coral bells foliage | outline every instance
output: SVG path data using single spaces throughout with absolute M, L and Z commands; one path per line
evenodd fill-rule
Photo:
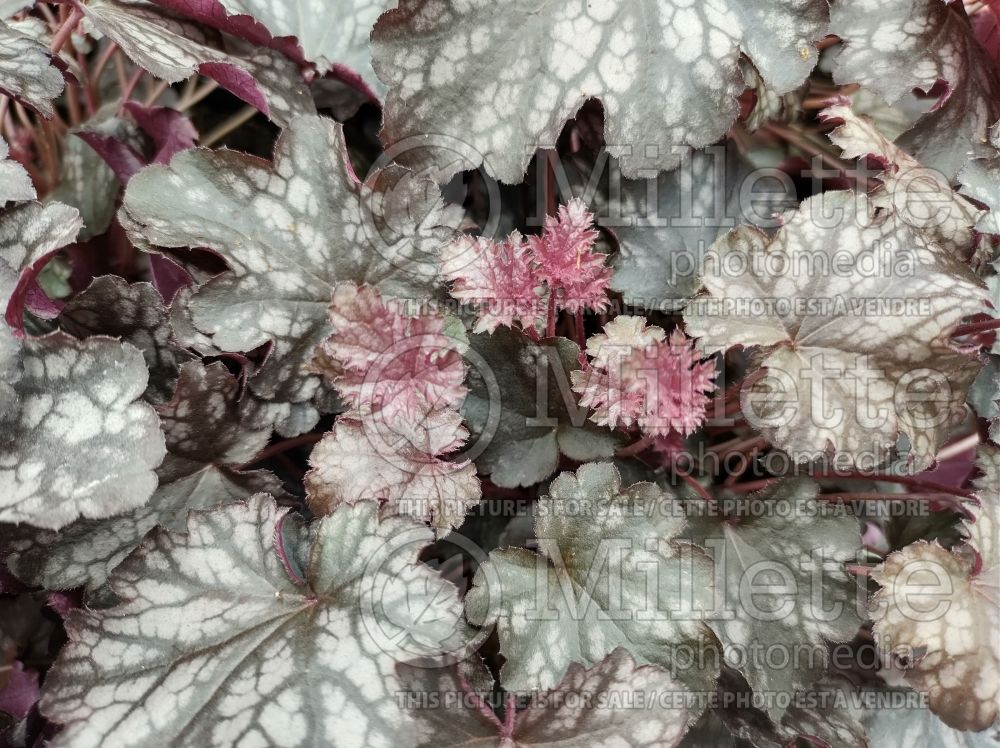
M 305 480 L 309 504 L 321 515 L 333 511 L 339 504 L 363 497 L 378 500 L 396 511 L 417 516 L 444 530 L 462 524 L 467 507 L 478 502 L 481 493 L 474 466 L 469 460 L 449 461 L 448 455 L 458 450 L 469 436 L 456 409 L 466 396 L 465 367 L 457 340 L 446 333 L 447 317 L 436 311 L 407 309 L 404 300 L 386 299 L 374 288 L 347 283 L 336 286 L 328 314 L 333 333 L 317 347 L 313 366 L 327 378 L 350 407 L 317 446 L 310 459 L 312 467 Z
M 700 360 L 693 343 L 679 330 L 674 330 L 668 338 L 660 327 L 647 326 L 643 317 L 620 316 L 608 324 L 603 335 L 595 335 L 588 340 L 587 352 L 591 360 L 588 370 L 572 372 L 573 389 L 581 396 L 580 404 L 594 409 L 591 419 L 598 424 L 613 427 L 629 427 L 637 424 L 645 434 L 662 437 L 674 433 L 688 435 L 694 432 L 704 420 L 711 393 L 715 388 L 716 369 L 713 362 Z
M 1000 67 L 990 37 L 1000 13 L 990 0 L 0 0 L 0 746 L 432 748 L 464 745 L 577 746 L 827 745 L 844 748 L 994 744 L 1000 722 L 1000 448 Z M 849 709 L 857 701 L 896 702 L 906 686 L 926 698 L 900 709 Z M 788 583 L 746 596 L 764 564 Z M 777 164 L 766 190 L 754 188 L 762 163 Z M 620 306 L 661 310 L 655 317 L 621 314 Z M 726 417 L 706 426 L 709 403 Z M 504 232 L 462 232 L 499 222 Z
M 479 314 L 474 330 L 478 332 L 491 332 L 501 325 L 510 327 L 516 322 L 527 329 L 544 317 L 540 297 L 541 290 L 537 279 L 531 254 L 520 233 L 515 230 L 503 242 L 496 242 L 484 237 L 462 236 L 448 246 L 442 259 L 442 274 L 452 281 L 451 294 L 455 299 L 477 305 Z
M 328 316 L 333 332 L 317 348 L 314 365 L 330 382 L 351 408 L 356 411 L 388 413 L 397 410 L 413 410 L 418 397 L 440 407 L 457 406 L 464 397 L 465 367 L 455 339 L 445 333 L 446 317 L 438 313 L 407 309 L 407 302 L 385 298 L 374 288 L 342 282 L 335 289 Z
M 558 215 L 546 217 L 541 235 L 525 237 L 515 230 L 501 243 L 482 237 L 460 237 L 445 250 L 442 263 L 442 275 L 452 283 L 452 295 L 457 299 L 474 304 L 479 308 L 475 332 L 492 331 L 499 325 L 510 326 L 516 321 L 526 328 L 545 318 L 545 307 L 576 312 L 587 308 L 603 312 L 608 306 L 607 289 L 613 272 L 605 263 L 605 256 L 593 249 L 598 233 L 594 224 L 594 216 L 580 199 L 573 199 L 558 209 Z
M 611 270 L 605 266 L 605 257 L 593 250 L 598 233 L 594 226 L 594 216 L 579 199 L 574 199 L 559 208 L 557 216 L 546 216 L 541 236 L 530 236 L 527 241 L 537 265 L 538 273 L 556 299 L 556 308 L 575 312 L 585 307 L 599 311 L 606 309 L 608 304 L 606 290 L 611 278 Z

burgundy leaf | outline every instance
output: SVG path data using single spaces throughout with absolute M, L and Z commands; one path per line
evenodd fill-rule
M 194 281 L 190 274 L 181 266 L 163 255 L 149 254 L 150 274 L 152 283 L 166 304 L 170 305 L 180 289 L 193 285 Z
M 23 664 L 18 660 L 6 665 L 0 665 L 0 712 L 10 715 L 19 721 L 24 719 L 38 700 L 39 694 L 38 673 L 32 670 L 25 670 Z
M 216 29 L 236 36 L 256 45 L 269 47 L 278 51 L 303 66 L 307 63 L 295 37 L 273 37 L 265 26 L 249 15 L 230 15 L 218 0 L 153 0 L 154 4 L 192 18 Z
M 76 134 L 97 153 L 113 171 L 121 184 L 127 184 L 131 177 L 146 165 L 146 159 L 130 145 L 110 135 L 92 131 L 82 131 Z
M 153 141 L 155 148 L 155 154 L 150 162 L 165 164 L 175 155 L 196 145 L 199 135 L 190 119 L 179 111 L 166 107 L 147 107 L 137 102 L 131 101 L 126 103 L 125 107 L 141 128 Z

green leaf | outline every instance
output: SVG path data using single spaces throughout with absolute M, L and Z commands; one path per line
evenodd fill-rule
M 745 498 L 743 514 L 737 504 L 730 517 L 715 516 L 691 517 L 687 536 L 712 556 L 716 569 L 717 608 L 708 622 L 723 645 L 728 664 L 743 673 L 754 692 L 791 697 L 819 679 L 828 667 L 828 644 L 852 640 L 862 622 L 857 612 L 864 600 L 843 564 L 855 561 L 862 544 L 858 520 L 846 514 L 842 506 L 817 500 L 818 486 L 810 480 L 798 479 L 782 482 L 770 490 Z M 768 662 L 781 662 L 781 656 L 789 659 L 783 666 L 769 666 Z M 783 710 L 774 708 L 770 715 L 779 720 Z
M 499 327 L 493 334 L 471 334 L 467 353 L 469 393 L 462 408 L 473 436 L 465 452 L 476 461 L 478 469 L 497 485 L 505 487 L 530 486 L 547 478 L 557 470 L 560 452 L 574 460 L 585 461 L 611 457 L 621 440 L 612 432 L 587 423 L 587 409 L 579 407 L 571 388 L 570 373 L 580 368 L 578 346 L 565 338 L 555 338 L 533 343 L 521 331 Z
M 545 690 L 560 682 L 571 663 L 593 666 L 617 647 L 625 647 L 638 663 L 661 665 L 688 688 L 709 688 L 717 672 L 716 641 L 701 618 L 711 607 L 711 560 L 691 546 L 674 542 L 684 532 L 685 520 L 676 499 L 651 483 L 640 483 L 623 489 L 618 471 L 608 463 L 593 463 L 557 477 L 539 503 L 535 528 L 540 554 L 514 548 L 496 551 L 478 571 L 465 601 L 468 621 L 479 626 L 496 626 L 505 663 L 501 671 L 501 682 L 508 691 Z

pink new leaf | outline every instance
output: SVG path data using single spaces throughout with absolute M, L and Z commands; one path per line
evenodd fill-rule
M 673 431 L 686 435 L 693 433 L 704 420 L 711 393 L 715 388 L 714 380 L 716 373 L 714 363 L 701 361 L 694 348 L 693 342 L 679 330 L 674 330 L 669 339 L 634 354 L 626 365 L 631 377 L 636 377 L 643 381 L 646 389 L 644 411 L 638 422 L 644 433 L 656 436 L 665 436 Z
M 515 321 L 527 329 L 544 316 L 540 307 L 539 283 L 534 271 L 530 254 L 519 232 L 513 231 L 504 242 L 497 243 L 485 237 L 461 236 L 444 249 L 442 261 L 442 275 L 452 283 L 451 293 L 454 298 L 477 306 L 479 315 L 473 332 L 492 332 L 500 325 L 511 327 Z
M 586 308 L 603 311 L 608 307 L 607 290 L 613 270 L 605 266 L 605 256 L 593 249 L 598 234 L 593 217 L 581 200 L 575 199 L 559 208 L 558 215 L 546 217 L 542 234 L 525 239 L 516 230 L 500 243 L 481 237 L 460 237 L 443 252 L 442 275 L 452 282 L 452 297 L 477 305 L 478 315 L 475 332 L 492 332 L 500 325 L 511 327 L 516 321 L 527 329 L 546 316 L 542 300 L 547 293 L 553 296 L 555 308 L 576 312 Z
M 591 419 L 598 424 L 612 427 L 638 425 L 647 435 L 664 437 L 674 433 L 688 436 L 702 424 L 714 387 L 715 367 L 713 363 L 701 361 L 690 340 L 678 329 L 667 339 L 661 328 L 646 325 L 641 317 L 620 316 L 607 325 L 604 334 L 595 336 L 588 341 L 587 351 L 591 358 L 588 370 L 572 373 L 573 388 L 581 397 L 581 405 L 594 409 Z
M 329 514 L 342 503 L 368 499 L 380 500 L 389 512 L 408 514 L 430 522 L 437 528 L 445 531 L 462 523 L 467 509 L 481 499 L 481 491 L 474 464 L 468 460 L 450 461 L 446 458 L 463 444 L 468 435 L 458 411 L 432 407 L 418 396 L 407 407 L 380 412 L 373 417 L 360 420 L 342 416 L 314 450 L 310 458 L 311 469 L 305 479 L 309 505 L 316 514 Z
M 465 398 L 464 364 L 455 339 L 445 333 L 446 318 L 440 313 L 424 311 L 412 314 L 401 300 L 385 300 L 374 288 L 344 282 L 335 288 L 328 314 L 334 332 L 318 346 L 314 367 L 326 377 L 356 412 L 376 413 L 385 409 L 407 411 L 418 407 L 418 400 L 424 400 L 436 407 L 455 406 Z
M 542 235 L 527 238 L 529 247 L 538 266 L 538 273 L 556 296 L 556 307 L 575 312 L 585 307 L 599 311 L 606 310 L 608 303 L 606 292 L 613 271 L 605 265 L 605 256 L 593 250 L 598 233 L 594 225 L 594 216 L 580 199 L 573 199 L 558 209 L 558 216 L 546 216 Z

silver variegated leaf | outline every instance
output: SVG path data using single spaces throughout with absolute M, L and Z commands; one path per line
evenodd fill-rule
M 865 599 L 843 565 L 855 560 L 862 543 L 858 521 L 844 512 L 843 506 L 817 501 L 818 486 L 813 481 L 794 479 L 746 499 L 755 509 L 744 516 L 736 510 L 733 517 L 691 517 L 688 536 L 712 556 L 716 571 L 717 606 L 708 622 L 722 643 L 728 664 L 743 673 L 753 690 L 770 696 L 783 695 L 789 699 L 818 680 L 828 668 L 828 644 L 852 640 L 862 622 L 858 612 Z M 783 667 L 768 667 L 769 654 L 779 652 L 794 653 L 794 658 Z M 783 715 L 784 709 L 775 706 L 768 711 L 777 722 Z
M 507 183 L 519 183 L 536 148 L 553 146 L 564 124 L 590 98 L 600 98 L 606 114 L 605 139 L 612 153 L 621 158 L 624 175 L 634 178 L 643 170 L 673 168 L 681 161 L 679 146 L 703 147 L 724 136 L 738 112 L 736 97 L 745 88 L 740 68 L 740 51 L 750 56 L 765 82 L 779 93 L 794 89 L 807 77 L 818 57 L 812 42 L 826 35 L 827 3 L 814 0 L 694 3 L 680 0 L 607 0 L 597 3 L 578 0 L 540 5 L 532 0 L 506 2 L 405 0 L 378 20 L 372 35 L 376 73 L 389 86 L 382 139 L 404 164 L 433 164 L 450 173 L 484 164 L 489 173 Z
M 393 4 L 387 0 L 310 0 L 293 4 L 277 0 L 220 0 L 221 5 L 231 14 L 247 14 L 260 22 L 276 37 L 292 36 L 296 38 L 306 59 L 314 62 L 321 74 L 338 65 L 344 66 L 360 75 L 367 85 L 380 94 L 385 89 L 372 70 L 369 36 L 373 25 L 379 16 Z
M 930 709 L 951 727 L 960 730 L 985 730 L 997 719 L 1000 687 L 1000 644 L 996 635 L 1000 614 L 996 593 L 997 582 L 976 574 L 973 562 L 932 542 L 920 540 L 890 555 L 870 576 L 882 587 L 873 598 L 871 614 L 877 641 L 886 643 L 885 656 L 893 666 L 903 670 L 905 680 L 916 689 L 927 694 Z
M 87 289 L 69 301 L 60 315 L 59 324 L 65 330 L 80 338 L 95 335 L 102 335 L 119 338 L 133 345 L 142 352 L 149 370 L 149 381 L 145 395 L 152 403 L 166 403 L 172 396 L 180 365 L 192 356 L 172 344 L 169 314 L 159 293 L 148 283 L 129 283 L 116 276 L 103 276 L 95 279 Z
M 142 153 L 144 146 L 144 140 L 136 125 L 129 120 L 116 116 L 118 105 L 116 101 L 83 125 L 66 139 L 66 145 L 63 155 L 59 184 L 51 194 L 51 199 L 70 205 L 78 209 L 84 221 L 84 227 L 79 236 L 79 241 L 85 241 L 106 231 L 114 217 L 120 183 L 112 170 L 91 146 L 78 136 L 78 132 L 88 132 L 119 140 Z
M 842 677 L 828 675 L 809 688 L 795 694 L 790 705 L 779 721 L 772 720 L 757 704 L 774 700 L 775 693 L 752 692 L 745 682 L 732 670 L 723 668 L 718 687 L 718 706 L 710 713 L 724 724 L 731 734 L 728 741 L 705 742 L 685 741 L 684 748 L 702 748 L 706 745 L 718 746 L 729 745 L 736 748 L 748 741 L 756 748 L 787 748 L 805 744 L 841 748 L 877 748 L 869 745 L 855 705 L 858 696 L 853 685 Z
M 53 64 L 48 49 L 38 41 L 0 21 L 0 93 L 8 95 L 36 109 L 46 117 L 51 118 L 55 112 L 53 102 L 61 93 L 64 85 L 63 76 Z
M 433 669 L 400 665 L 398 669 L 402 682 L 415 706 L 409 713 L 415 718 L 416 748 L 456 748 L 474 746 L 502 748 L 511 744 L 522 748 L 556 748 L 560 746 L 614 746 L 618 748 L 670 748 L 679 744 L 688 727 L 689 713 L 683 698 L 684 691 L 664 669 L 649 665 L 639 666 L 624 648 L 618 648 L 589 670 L 578 664 L 571 665 L 565 676 L 554 688 L 541 694 L 506 724 L 501 722 L 486 703 L 485 696 L 472 689 L 469 677 L 455 666 L 445 669 Z M 458 693 L 467 699 L 455 704 Z
M 983 475 L 976 482 L 976 495 L 978 499 L 978 506 L 970 507 L 971 520 L 963 520 L 963 529 L 968 543 L 977 555 L 977 575 L 983 588 L 1000 588 L 1000 449 L 989 445 L 981 448 L 978 454 L 977 467 Z
M 4 414 L 19 407 L 18 395 L 14 388 L 23 373 L 23 368 L 20 354 L 21 348 L 21 342 L 6 324 L 0 323 L 0 414 Z M 17 274 L 4 262 L 0 261 L 0 301 L 6 301 L 14 291 L 17 281 Z
M 238 411 L 239 384 L 220 362 L 207 365 L 192 361 L 183 366 L 174 400 L 158 408 L 168 452 L 157 472 L 159 486 L 147 505 L 134 511 L 104 520 L 80 520 L 56 532 L 13 529 L 0 534 L 5 540 L 9 568 L 22 580 L 51 589 L 67 589 L 84 586 L 94 591 L 104 583 L 110 573 L 155 525 L 182 532 L 189 511 L 237 501 L 259 492 L 282 494 L 281 483 L 268 471 L 243 471 L 240 466 L 251 459 L 268 442 L 269 432 L 245 427 Z
M 888 167 L 878 176 L 884 186 L 870 195 L 875 205 L 894 212 L 898 218 L 916 230 L 926 233 L 933 242 L 963 258 L 970 253 L 974 240 L 973 228 L 982 214 L 981 210 L 960 194 L 954 192 L 947 178 L 937 170 L 928 168 L 883 135 L 869 117 L 856 115 L 850 106 L 835 105 L 820 112 L 820 118 L 843 122 L 828 135 L 832 142 L 843 151 L 843 155 L 848 158 L 875 157 Z
M 0 136 L 0 209 L 8 201 L 19 201 L 34 200 L 37 195 L 30 176 L 21 164 L 9 157 L 9 147 L 6 141 Z
M 461 415 L 451 410 L 425 411 L 406 413 L 389 423 L 378 414 L 357 422 L 342 416 L 331 431 L 314 447 L 309 460 L 312 469 L 307 473 L 304 482 L 309 506 L 316 515 L 326 514 L 339 504 L 364 499 L 374 499 L 385 503 L 384 511 L 405 514 L 427 521 L 442 535 L 462 524 L 469 509 L 479 503 L 482 493 L 476 474 L 476 466 L 468 459 L 449 460 L 449 452 L 458 449 L 467 434 L 461 424 Z
M 157 483 L 154 469 L 163 460 L 164 446 L 156 415 L 148 405 L 137 401 L 146 387 L 147 373 L 141 352 L 128 344 L 101 337 L 80 341 L 60 331 L 41 338 L 28 339 L 20 343 L 19 360 L 22 374 L 12 387 L 18 406 L 4 411 L 0 433 L 0 481 L 6 487 L 0 502 L 0 521 L 27 524 L 50 529 L 61 528 L 79 517 L 100 518 L 143 505 L 153 493 Z
M 81 516 L 95 518 L 104 517 L 145 504 L 157 485 L 153 469 L 160 464 L 165 450 L 157 416 L 149 406 L 138 401 L 146 387 L 147 373 L 141 353 L 131 345 L 106 338 L 79 341 L 60 331 L 40 338 L 17 339 L 6 325 L 0 325 L 0 370 L 6 375 L 0 394 L 0 483 L 6 487 L 0 499 L 0 522 L 25 523 L 56 530 Z M 0 215 L 0 266 L 2 277 L 0 306 L 6 307 L 17 283 L 17 271 L 40 260 L 73 238 L 81 225 L 76 210 L 56 203 L 46 206 L 27 202 Z
M 916 87 L 929 92 L 940 80 L 948 84 L 946 99 L 899 139 L 899 145 L 926 165 L 944 173 L 947 179 L 953 179 L 971 156 L 985 156 L 988 146 L 983 139 L 986 129 L 1000 117 L 1000 78 L 995 65 L 976 40 L 961 4 L 939 0 L 846 0 L 832 4 L 830 32 L 840 37 L 844 44 L 834 71 L 834 81 L 842 84 L 858 82 L 872 89 L 892 104 Z
M 135 63 L 155 76 L 172 83 L 186 79 L 197 73 L 210 77 L 281 125 L 286 125 L 295 115 L 315 113 L 311 97 L 296 65 L 276 51 L 255 46 L 238 39 L 217 33 L 191 21 L 176 16 L 152 4 L 135 0 L 93 0 L 82 6 L 88 20 L 102 33 L 116 43 Z
M 464 452 L 474 459 L 480 472 L 489 476 L 496 485 L 507 487 L 530 486 L 551 476 L 557 468 L 560 453 L 579 461 L 611 458 L 620 440 L 610 431 L 587 422 L 587 410 L 578 406 L 570 384 L 570 373 L 580 368 L 578 347 L 567 339 L 559 338 L 533 343 L 522 332 L 507 328 L 499 328 L 491 334 L 470 335 L 470 350 L 467 356 L 469 393 L 461 409 L 473 436 Z
M 985 364 L 970 389 L 967 401 L 977 416 L 990 422 L 990 429 L 994 430 L 1000 427 L 1000 357 L 995 352 L 987 354 Z M 998 350 L 995 344 L 994 351 Z
M 592 164 L 580 159 L 573 161 L 573 172 L 569 175 L 571 192 L 588 202 L 593 201 L 597 224 L 614 234 L 619 251 L 613 260 L 614 272 L 611 287 L 622 294 L 625 303 L 645 308 L 664 310 L 679 309 L 698 290 L 700 269 L 706 250 L 721 234 L 742 223 L 765 225 L 773 222 L 772 215 L 788 207 L 790 197 L 775 187 L 773 179 L 750 180 L 751 166 L 734 148 L 712 147 L 693 153 L 677 170 L 644 180 L 620 179 L 617 162 L 602 155 Z M 609 170 L 608 184 L 590 194 L 593 173 L 605 168 Z
M 0 306 L 8 323 L 21 335 L 24 331 L 24 310 L 28 306 L 48 317 L 55 316 L 59 311 L 40 293 L 33 297 L 33 292 L 39 290 L 36 279 L 56 253 L 75 240 L 82 226 L 81 216 L 75 208 L 53 201 L 45 205 L 34 201 L 17 204 L 0 213 L 0 260 L 13 270 L 17 279 L 14 286 L 0 298 Z
M 700 617 L 711 608 L 712 566 L 709 558 L 688 544 L 674 542 L 684 530 L 685 520 L 676 498 L 649 482 L 622 488 L 619 472 L 611 463 L 588 463 L 575 473 L 563 473 L 552 482 L 548 494 L 539 501 L 535 530 L 540 553 L 517 549 L 495 550 L 479 569 L 465 601 L 467 619 L 476 626 L 497 626 L 501 652 L 506 660 L 500 675 L 505 689 L 515 692 L 550 689 L 562 679 L 572 662 L 592 667 L 619 646 L 628 650 L 638 663 L 664 666 L 685 686 L 697 690 L 710 687 L 717 674 L 716 641 Z
M 271 498 L 259 494 L 248 502 L 190 515 L 186 534 L 158 531 L 110 577 L 109 584 L 122 603 L 109 609 L 76 611 L 66 623 L 70 639 L 46 680 L 40 705 L 44 714 L 65 727 L 52 744 L 80 746 L 171 744 L 181 746 L 281 745 L 386 748 L 400 744 L 403 714 L 397 705 L 396 662 L 463 647 L 465 633 L 455 588 L 415 560 L 422 546 L 431 541 L 431 531 L 399 517 L 379 521 L 374 502 L 344 506 L 315 525 L 309 533 L 299 531 Z
M 970 160 L 958 174 L 958 180 L 962 186 L 961 192 L 985 205 L 990 211 L 981 217 L 975 228 L 982 233 L 991 234 L 1000 234 L 1000 153 L 997 148 L 1000 144 L 1000 121 L 990 128 L 990 142 L 993 147 L 990 151 L 988 158 Z
M 14 206 L 0 213 L 0 259 L 17 273 L 45 259 L 75 240 L 83 224 L 79 212 L 73 207 L 54 202 L 44 205 L 37 202 L 26 202 Z
M 20 11 L 28 7 L 32 4 L 31 0 L 0 0 L 0 19 L 5 19 L 9 18 Z
M 952 729 L 925 707 L 874 709 L 867 716 L 865 724 L 872 748 L 911 748 L 916 745 L 924 745 L 935 748 L 1000 748 L 1000 735 L 996 731 L 968 732 Z
M 797 462 L 807 462 L 836 451 L 846 463 L 870 468 L 887 462 L 901 432 L 910 437 L 910 468 L 916 472 L 929 466 L 954 421 L 963 417 L 966 394 L 981 364 L 952 346 L 950 332 L 964 317 L 982 311 L 989 292 L 965 265 L 900 219 L 895 212 L 877 211 L 866 196 L 837 190 L 810 198 L 787 217 L 773 240 L 753 228 L 739 227 L 713 245 L 702 275 L 707 293 L 693 300 L 685 311 L 687 329 L 710 352 L 737 346 L 761 346 L 764 350 L 758 364 L 769 371 L 743 395 L 744 414 L 773 444 L 790 453 Z
M 437 251 L 453 234 L 435 184 L 393 167 L 360 184 L 350 168 L 341 127 L 325 117 L 295 118 L 278 141 L 274 165 L 240 153 L 195 149 L 178 154 L 168 166 L 152 166 L 133 178 L 126 191 L 120 218 L 136 242 L 166 247 L 207 247 L 223 256 L 232 269 L 198 288 L 187 305 L 195 326 L 212 335 L 214 344 L 227 351 L 248 351 L 270 342 L 271 353 L 249 384 L 254 393 L 265 400 L 294 407 L 329 399 L 329 393 L 311 368 L 314 346 L 330 333 L 326 311 L 338 280 L 375 285 L 384 293 L 405 298 L 427 298 L 436 284 Z M 294 419 L 308 429 L 318 418 L 315 409 L 309 418 Z

